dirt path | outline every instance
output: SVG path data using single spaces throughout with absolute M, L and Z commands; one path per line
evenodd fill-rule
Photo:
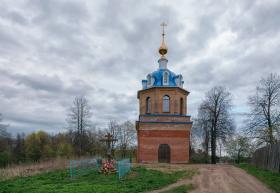
M 191 191 L 191 193 L 274 193 L 269 189 L 261 182 L 254 177 L 248 174 L 243 170 L 239 168 L 229 165 L 184 165 L 186 166 L 181 165 L 181 167 L 185 167 L 187 169 L 191 167 L 195 167 L 199 169 L 199 174 L 195 175 L 192 180 L 181 180 L 174 184 L 172 184 L 164 188 L 159 190 L 153 191 L 150 193 L 157 193 L 168 190 L 173 188 L 184 184 L 188 184 L 192 183 L 195 187 L 195 190 Z
M 196 189 L 190 193 L 271 193 L 273 192 L 269 189 L 261 182 L 254 177 L 248 174 L 243 170 L 239 168 L 229 165 L 205 165 L 200 168 L 200 174 L 196 176 L 192 179 L 192 183 L 195 185 Z

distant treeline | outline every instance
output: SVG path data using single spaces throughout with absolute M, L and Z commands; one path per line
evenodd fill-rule
M 68 158 L 73 157 L 96 156 L 104 156 L 106 153 L 106 143 L 99 141 L 105 136 L 107 132 L 110 132 L 117 141 L 112 142 L 112 153 L 119 157 L 131 157 L 134 151 L 135 147 L 136 132 L 134 124 L 132 122 L 128 121 L 121 123 L 114 121 L 109 121 L 108 126 L 104 129 L 95 129 L 91 121 L 92 114 L 91 109 L 87 99 L 83 96 L 74 98 L 72 105 L 69 106 L 66 117 L 66 126 L 69 130 L 67 132 L 51 135 L 44 131 L 37 131 L 26 136 L 23 134 L 18 134 L 16 138 L 12 138 L 10 133 L 7 132 L 8 125 L 2 124 L 2 116 L 0 113 L 0 168 L 9 164 L 15 164 L 29 162 L 34 162 L 59 157 L 64 157 Z
M 89 156 L 104 157 L 106 154 L 106 144 L 105 144 L 99 140 L 108 132 L 112 132 L 118 141 L 113 144 L 113 152 L 117 158 L 124 157 L 135 157 L 135 134 L 136 132 L 133 124 L 129 121 L 119 124 L 114 121 L 110 121 L 108 128 L 101 130 L 85 130 L 81 136 L 76 131 L 70 130 L 67 132 L 51 135 L 44 131 L 37 131 L 25 136 L 24 134 L 17 134 L 16 138 L 12 138 L 10 133 L 7 132 L 6 127 L 2 126 L 0 130 L 0 167 L 4 167 L 11 164 L 17 164 L 29 162 L 36 162 L 44 160 L 47 160 L 58 157 L 68 158 Z M 80 147 L 82 142 L 82 150 Z

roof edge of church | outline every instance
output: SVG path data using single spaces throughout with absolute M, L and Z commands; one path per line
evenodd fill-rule
M 140 92 L 154 89 L 165 89 L 176 88 L 181 90 L 187 93 L 187 96 L 191 93 L 187 90 L 181 87 L 175 86 L 153 86 L 148 88 L 142 89 L 137 91 L 137 98 L 139 98 L 139 94 Z

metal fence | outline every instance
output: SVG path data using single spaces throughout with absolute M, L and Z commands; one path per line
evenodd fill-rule
M 73 179 L 78 176 L 80 176 L 89 173 L 91 171 L 95 170 L 99 170 L 99 169 L 101 165 L 101 160 L 99 159 L 86 159 L 82 160 L 70 160 L 69 170 L 70 174 L 70 178 Z
M 117 162 L 117 171 L 119 179 L 120 179 L 124 176 L 129 172 L 130 172 L 131 168 L 131 163 L 129 159 L 124 159 Z
M 102 165 L 102 159 L 85 159 L 83 160 L 70 160 L 69 170 L 70 174 L 70 178 L 73 179 L 79 176 L 81 176 L 89 173 L 93 171 L 99 171 Z M 116 164 L 117 174 L 119 179 L 123 178 L 131 169 L 131 164 L 130 159 L 122 159 L 124 160 L 117 161 Z
M 252 160 L 252 164 L 263 169 L 269 170 L 275 172 L 280 172 L 280 143 L 277 144 L 269 145 L 265 147 L 258 149 L 253 155 Z

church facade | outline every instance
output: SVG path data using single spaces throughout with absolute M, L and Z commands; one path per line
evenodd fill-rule
M 147 75 L 147 79 L 142 80 L 142 90 L 138 90 L 137 97 L 139 100 L 139 119 L 136 123 L 138 145 L 137 150 L 137 161 L 141 163 L 189 163 L 189 155 L 190 133 L 192 125 L 191 117 L 187 113 L 187 97 L 190 93 L 183 88 L 184 81 L 182 75 L 174 73 L 167 68 L 168 59 L 165 56 L 168 50 L 164 40 L 165 33 L 164 32 L 164 25 L 163 23 L 162 43 L 159 49 L 161 56 L 158 61 L 159 67 L 157 70 Z

